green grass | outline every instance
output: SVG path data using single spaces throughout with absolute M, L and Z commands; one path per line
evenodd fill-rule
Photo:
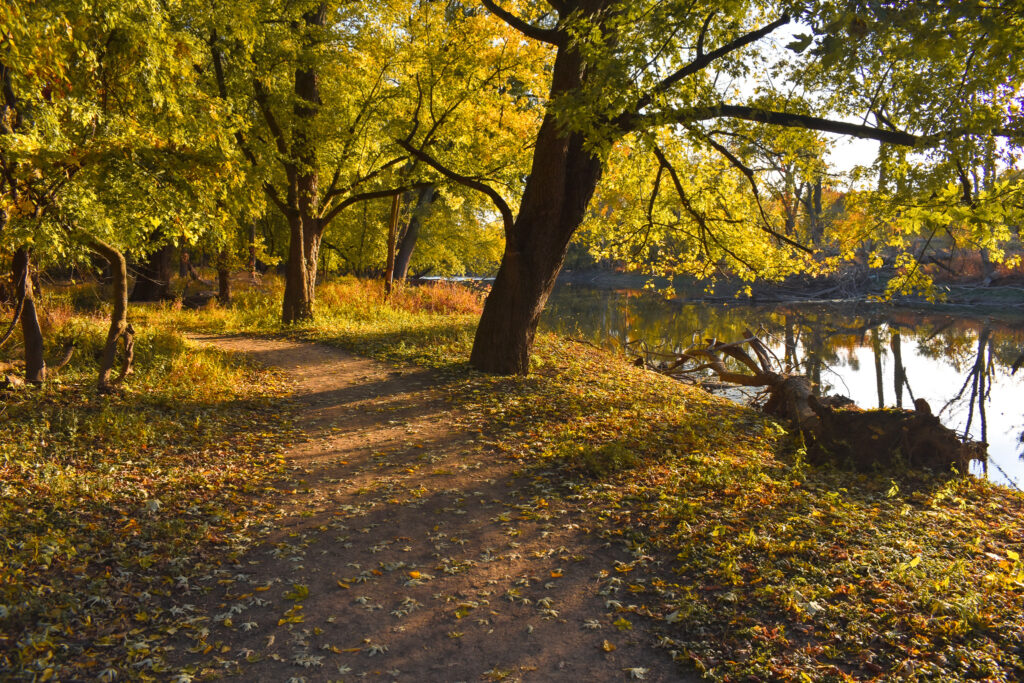
M 667 652 L 717 680 L 1021 680 L 1024 671 L 1024 496 L 978 479 L 921 474 L 867 475 L 805 465 L 800 447 L 780 426 L 752 411 L 630 365 L 626 359 L 552 335 L 539 334 L 530 377 L 494 377 L 476 373 L 466 365 L 478 303 L 424 290 L 383 302 L 376 284 L 348 280 L 322 288 L 316 324 L 285 328 L 276 322 L 280 290 L 239 292 L 234 308 L 187 312 L 164 306 L 134 312 L 144 327 L 281 335 L 333 344 L 389 362 L 435 367 L 458 408 L 468 414 L 498 457 L 511 460 L 537 484 L 538 497 L 558 497 L 587 513 L 592 531 L 631 550 L 635 561 L 607 568 L 601 585 L 627 621 L 649 621 Z M 138 523 L 146 521 L 144 501 L 137 493 L 129 507 Z M 41 443 L 36 432 L 19 432 L 20 443 Z M 32 455 L 36 468 L 54 459 Z
M 72 315 L 59 301 L 45 300 L 47 338 L 74 336 L 80 343 L 72 364 L 41 388 L 25 388 L 3 394 L 0 405 L 0 678 L 20 680 L 71 680 L 151 677 L 160 674 L 164 637 L 181 627 L 182 618 L 161 608 L 161 599 L 181 583 L 210 573 L 250 545 L 261 521 L 269 518 L 264 491 L 269 478 L 280 471 L 279 444 L 291 434 L 267 432 L 266 424 L 288 418 L 282 382 L 272 373 L 251 368 L 224 353 L 194 347 L 178 333 L 145 327 L 138 334 L 136 371 L 124 388 L 110 397 L 96 394 L 97 354 L 105 331 L 102 319 Z
M 386 361 L 419 364 L 442 369 L 459 408 L 473 414 L 495 448 L 560 495 L 591 511 L 595 530 L 633 550 L 640 559 L 634 565 L 610 568 L 606 579 L 631 619 L 649 619 L 664 635 L 663 646 L 714 680 L 1020 680 L 1024 669 L 1024 496 L 978 479 L 903 473 L 898 484 L 885 474 L 867 475 L 805 465 L 800 448 L 782 427 L 756 413 L 630 365 L 626 359 L 552 335 L 538 335 L 531 377 L 499 378 L 474 373 L 466 365 L 475 317 L 472 313 L 437 315 L 415 307 L 382 304 L 373 284 L 347 281 L 328 287 L 315 325 L 284 329 L 275 322 L 276 302 L 271 296 L 257 317 L 252 310 L 211 311 L 178 319 L 184 324 L 224 330 L 281 334 L 334 344 Z M 660 565 L 644 559 L 649 554 L 665 561 Z
M 539 334 L 530 378 L 498 378 L 474 373 L 466 365 L 476 315 L 469 313 L 432 314 L 420 307 L 381 303 L 376 285 L 349 281 L 325 287 L 315 325 L 285 329 L 276 324 L 276 296 L 269 297 L 260 309 L 213 311 L 178 318 L 179 324 L 224 330 L 280 334 L 333 344 L 386 361 L 419 364 L 441 369 L 459 407 L 472 414 L 495 448 L 560 495 L 591 511 L 595 528 L 610 539 L 626 544 L 640 559 L 634 565 L 609 569 L 607 581 L 632 619 L 649 619 L 665 635 L 661 645 L 714 680 L 1020 680 L 1024 669 L 1024 496 L 978 479 L 922 474 L 867 475 L 805 465 L 800 447 L 782 427 L 756 413 L 630 365 L 626 359 L 551 335 Z M 649 554 L 663 560 L 662 565 L 643 559 Z

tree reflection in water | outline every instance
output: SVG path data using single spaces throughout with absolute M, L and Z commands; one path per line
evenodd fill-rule
M 554 291 L 543 323 L 550 329 L 612 348 L 642 349 L 653 355 L 675 355 L 705 337 L 729 341 L 743 339 L 745 329 L 755 329 L 788 370 L 801 373 L 817 385 L 819 393 L 842 393 L 864 407 L 911 406 L 918 394 L 934 406 L 942 406 L 939 415 L 948 426 L 989 444 L 991 479 L 1024 486 L 1024 413 L 1017 398 L 1024 382 L 1024 372 L 1014 377 L 1010 371 L 1024 344 L 1024 315 L 1003 314 L 972 317 L 957 313 L 932 314 L 906 308 L 865 304 L 749 305 L 739 304 L 679 304 L 639 291 L 620 292 L 565 286 Z

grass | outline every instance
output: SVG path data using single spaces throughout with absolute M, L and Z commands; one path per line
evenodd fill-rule
M 923 474 L 860 474 L 805 465 L 800 446 L 780 426 L 754 412 L 632 366 L 623 358 L 552 335 L 539 334 L 530 377 L 491 377 L 471 371 L 466 364 L 479 299 L 463 292 L 430 289 L 403 291 L 385 304 L 375 283 L 346 280 L 321 287 L 317 324 L 284 328 L 276 322 L 279 288 L 238 292 L 233 308 L 187 312 L 164 306 L 135 312 L 145 329 L 179 329 L 283 335 L 333 344 L 388 362 L 428 366 L 443 374 L 458 408 L 471 416 L 498 458 L 509 458 L 537 482 L 538 496 L 555 496 L 586 514 L 592 531 L 629 548 L 635 560 L 607 568 L 601 583 L 624 624 L 647 621 L 668 653 L 714 680 L 1021 680 L 1024 666 L 1024 496 L 977 479 Z M 35 492 L 15 491 L 23 556 L 48 552 L 32 539 L 52 528 L 78 524 L 63 517 L 29 527 Z M 43 449 L 42 423 L 30 409 L 18 414 L 18 443 L 38 445 L 35 453 L 17 455 L 38 471 L 62 459 Z M 151 524 L 144 503 L 155 494 L 122 494 L 118 524 Z M 60 420 L 49 419 L 47 443 L 78 444 Z M 233 415 L 230 400 L 200 402 L 210 421 Z M 24 591 L 30 584 L 17 577 L 3 586 Z M 158 384 L 166 371 L 133 380 Z M 52 502 L 73 497 L 53 491 L 41 498 Z M 174 354 L 152 355 L 172 369 Z M 259 434 L 258 424 L 242 425 L 242 434 Z M 98 400 L 81 393 L 74 400 L 91 405 Z M 41 598 L 36 615 L 55 601 Z M 159 557 L 173 557 L 177 549 L 168 547 Z M 163 331 L 151 338 L 180 339 Z M 188 508 L 177 507 L 173 516 L 183 518 Z M 193 444 L 174 451 L 182 459 Z M 111 628 L 118 634 L 136 623 Z
M 1020 680 L 1024 669 L 1024 496 L 978 479 L 926 474 L 866 475 L 805 465 L 801 448 L 780 426 L 753 412 L 629 365 L 626 359 L 551 335 L 539 335 L 530 378 L 495 378 L 471 372 L 466 365 L 475 317 L 472 308 L 435 315 L 422 306 L 381 303 L 376 284 L 346 281 L 325 287 L 316 325 L 280 329 L 268 308 L 256 319 L 247 310 L 210 312 L 191 317 L 184 324 L 278 334 L 335 344 L 385 361 L 428 365 L 459 379 L 452 384 L 459 407 L 475 415 L 492 445 L 593 515 L 598 532 L 633 549 L 640 560 L 633 566 L 610 569 L 608 579 L 630 596 L 621 609 L 656 625 L 667 649 L 714 680 L 934 680 L 949 679 Z M 655 555 L 663 564 L 642 560 Z
M 264 490 L 280 468 L 278 452 L 288 431 L 268 432 L 267 421 L 287 420 L 286 388 L 274 374 L 245 365 L 225 354 L 194 347 L 178 333 L 152 328 L 141 329 L 137 345 L 136 372 L 124 389 L 109 397 L 96 394 L 96 355 L 103 341 L 104 320 L 73 314 L 65 301 L 49 299 L 43 305 L 47 339 L 72 336 L 80 343 L 72 364 L 41 388 L 19 389 L 2 395 L 0 431 L 0 678 L 7 680 L 62 680 L 144 678 L 160 675 L 165 638 L 183 626 L 188 617 L 161 608 L 161 598 L 220 569 L 253 541 L 261 522 L 271 518 Z

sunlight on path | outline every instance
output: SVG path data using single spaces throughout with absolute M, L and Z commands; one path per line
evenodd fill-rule
M 204 336 L 193 338 L 283 369 L 294 385 L 301 418 L 297 427 L 309 438 L 286 451 L 290 479 L 280 483 L 280 520 L 261 546 L 179 597 L 197 615 L 195 631 L 180 639 L 171 663 L 213 676 L 239 675 L 243 680 L 548 681 L 689 680 L 665 651 L 654 648 L 656 637 L 616 615 L 617 600 L 626 601 L 619 580 L 606 572 L 615 562 L 635 559 L 582 529 L 582 518 L 564 503 L 549 503 L 540 484 L 517 477 L 514 465 L 485 450 L 451 402 L 442 380 L 419 368 L 395 369 L 324 346 L 280 340 Z

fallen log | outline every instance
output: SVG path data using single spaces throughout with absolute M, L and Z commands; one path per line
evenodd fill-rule
M 843 396 L 817 397 L 811 382 L 805 377 L 784 372 L 770 350 L 752 333 L 745 331 L 745 340 L 729 343 L 708 339 L 705 347 L 692 347 L 679 355 L 675 361 L 654 366 L 657 371 L 675 376 L 711 369 L 722 381 L 748 387 L 764 387 L 769 394 L 761 409 L 770 415 L 789 421 L 801 431 L 807 445 L 808 460 L 814 463 L 831 463 L 860 470 L 899 468 L 928 469 L 939 472 L 955 471 L 966 475 L 971 460 L 986 460 L 988 444 L 963 439 L 953 430 L 943 426 L 924 399 L 916 399 L 914 410 L 892 409 L 863 410 Z M 742 366 L 741 370 L 730 369 L 725 362 L 726 356 L 735 360 Z M 693 360 L 700 364 L 687 367 Z

